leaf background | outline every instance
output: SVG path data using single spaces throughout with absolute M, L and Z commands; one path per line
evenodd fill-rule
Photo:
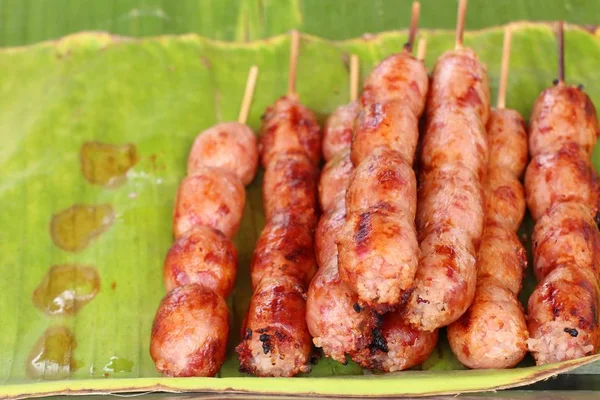
M 66 323 L 74 331 L 78 344 L 75 356 L 80 368 L 73 372 L 72 378 L 105 378 L 103 369 L 114 355 L 135 362 L 131 372 L 110 373 L 113 378 L 157 376 L 148 353 L 149 331 L 158 302 L 164 292 L 161 275 L 162 260 L 171 242 L 172 201 L 179 181 L 185 174 L 186 157 L 196 133 L 220 121 L 236 119 L 248 68 L 253 63 L 261 68 L 257 90 L 248 125 L 255 129 L 265 107 L 286 91 L 289 41 L 285 35 L 246 44 L 217 42 L 194 35 L 160 36 L 136 41 L 104 34 L 81 34 L 25 48 L 0 49 L 0 384 L 26 383 L 25 362 L 32 345 L 48 326 Z M 119 34 L 150 35 L 187 29 L 227 40 L 254 39 L 286 31 L 292 26 L 335 39 L 404 25 L 410 1 L 321 2 L 324 16 L 311 1 L 267 2 L 0 1 L 4 33 L 1 44 L 22 44 L 82 29 L 106 29 Z M 378 61 L 401 48 L 407 36 L 402 31 L 337 42 L 307 35 L 303 36 L 297 87 L 302 100 L 323 118 L 348 98 L 347 53 L 359 53 L 363 78 Z M 549 25 L 515 24 L 507 105 L 517 109 L 527 118 L 533 101 L 555 76 L 555 41 Z M 31 304 L 31 294 L 51 265 L 74 262 L 96 264 L 103 280 L 100 294 L 73 318 L 47 318 Z M 54 247 L 47 231 L 51 215 L 75 203 L 113 203 L 118 222 L 85 250 L 73 255 Z M 142 159 L 130 173 L 126 185 L 108 191 L 85 182 L 79 170 L 79 146 L 89 139 L 112 143 L 134 142 Z M 259 176 L 248 189 L 248 203 L 238 238 L 241 268 L 231 304 L 235 315 L 233 332 L 244 314 L 249 294 L 248 264 L 254 243 L 264 222 Z M 600 37 L 579 28 L 567 31 L 567 80 L 583 84 L 597 105 L 600 102 L 597 65 L 600 62 Z M 466 44 L 474 47 L 488 65 L 492 93 L 496 93 L 503 30 L 498 28 L 466 33 Z M 492 23 L 494 14 L 508 6 L 508 15 L 529 16 L 535 0 L 520 8 L 510 1 L 481 13 L 481 19 L 471 15 L 484 9 L 482 0 L 471 0 L 469 28 Z M 420 33 L 429 37 L 427 66 L 453 43 L 453 32 L 425 29 Z M 563 2 L 570 9 L 536 7 L 545 18 L 565 11 L 589 24 L 597 3 Z M 451 12 L 436 14 L 434 2 L 423 1 L 423 25 L 454 26 L 454 1 L 443 2 Z M 131 14 L 131 8 L 166 7 L 179 16 L 177 28 L 156 21 L 157 17 Z M 444 344 L 424 366 L 436 370 L 460 367 Z M 316 367 L 313 375 L 361 373 L 355 365 L 344 366 L 323 360 Z M 222 371 L 223 376 L 237 376 L 237 364 L 232 356 Z M 111 4 L 107 29 L 99 16 Z M 347 24 L 332 23 L 331 16 L 338 13 Z M 114 18 L 122 11 L 129 15 L 124 21 Z M 600 159 L 596 150 L 594 162 L 598 170 Z M 594 372 L 596 367 L 587 367 L 584 373 Z M 535 282 L 526 281 L 526 292 Z

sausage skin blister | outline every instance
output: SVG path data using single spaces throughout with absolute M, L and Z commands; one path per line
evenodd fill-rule
M 310 372 L 311 340 L 306 321 L 306 290 L 317 268 L 314 250 L 313 234 L 317 219 L 317 168 L 321 155 L 321 138 L 320 129 L 312 112 L 301 104 L 295 96 L 287 96 L 280 99 L 266 110 L 261 128 L 260 153 L 265 172 L 263 183 L 263 201 L 267 223 L 260 235 L 251 263 L 251 277 L 253 292 L 248 311 L 242 330 L 242 341 L 236 348 L 241 370 L 259 376 L 293 376 L 301 372 Z
M 591 153 L 600 132 L 595 109 L 590 99 L 581 89 L 559 82 L 554 86 L 543 91 L 534 105 L 531 118 L 529 136 L 531 159 L 525 178 L 525 187 L 528 207 L 536 222 L 533 235 L 534 271 L 539 282 L 528 302 L 529 349 L 538 364 L 557 362 L 595 354 L 600 346 L 598 262 L 599 232 L 594 220 L 597 212 L 598 199 L 596 178 L 590 162 Z
M 434 68 L 427 106 L 427 120 L 420 162 L 421 170 L 418 198 L 419 209 L 417 219 L 421 252 L 421 258 L 405 313 L 407 320 L 421 330 L 431 331 L 454 322 L 467 310 L 473 299 L 476 283 L 476 255 L 480 244 L 484 221 L 484 202 L 481 181 L 487 169 L 488 148 L 485 128 L 489 115 L 489 90 L 485 68 L 471 49 L 462 48 L 444 53 L 438 60 Z
M 477 284 L 473 302 L 466 312 L 447 328 L 448 339 L 452 350 L 461 363 L 471 368 L 510 368 L 518 364 L 526 354 L 528 334 L 524 311 L 517 297 L 522 287 L 522 281 L 527 262 L 526 252 L 516 233 L 522 221 L 525 211 L 524 192 L 519 180 L 527 164 L 527 138 L 522 117 L 515 110 L 497 109 L 491 112 L 488 126 L 489 160 L 484 186 L 486 208 L 485 212 L 486 222 L 477 259 Z
M 188 175 L 180 184 L 175 202 L 173 229 L 176 240 L 167 254 L 163 269 L 164 284 L 168 292 L 160 304 L 155 317 L 151 337 L 150 352 L 158 370 L 165 376 L 215 376 L 224 361 L 229 333 L 229 312 L 225 299 L 232 291 L 237 271 L 237 252 L 231 240 L 239 228 L 245 203 L 244 185 L 252 181 L 258 165 L 258 151 L 255 135 L 247 126 L 237 123 L 223 123 L 206 130 L 197 137 L 191 150 L 188 161 Z

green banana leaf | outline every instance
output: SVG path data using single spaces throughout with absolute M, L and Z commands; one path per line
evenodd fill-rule
M 430 359 L 414 372 L 372 376 L 351 362 L 345 366 L 323 358 L 308 377 L 262 380 L 241 375 L 233 351 L 217 378 L 164 379 L 158 376 L 148 352 L 151 323 L 163 293 L 162 262 L 171 242 L 172 206 L 178 184 L 185 174 L 187 154 L 197 133 L 218 122 L 236 119 L 249 67 L 258 64 L 260 73 L 248 124 L 256 130 L 263 110 L 286 91 L 289 41 L 287 35 L 245 44 L 218 42 L 192 35 L 166 36 L 137 40 L 100 33 L 83 33 L 28 47 L 0 49 L 0 178 L 0 311 L 0 398 L 31 394 L 165 390 L 181 390 L 340 395 L 417 395 L 488 390 L 530 383 L 596 360 L 597 356 L 545 367 L 526 367 L 503 371 L 464 371 L 443 340 Z M 394 32 L 336 43 L 304 34 L 301 44 L 297 88 L 301 99 L 323 119 L 336 107 L 348 101 L 348 53 L 359 54 L 363 79 L 380 59 L 399 50 L 406 39 L 406 32 Z M 550 25 L 520 23 L 514 25 L 507 104 L 527 117 L 539 91 L 550 85 L 556 74 L 556 45 Z M 230 301 L 233 317 L 231 348 L 238 340 L 239 326 L 250 296 L 248 266 L 254 244 L 263 225 L 260 174 L 247 189 L 247 205 L 240 231 L 235 240 L 241 258 L 237 284 Z M 566 33 L 567 81 L 584 84 L 595 103 L 600 105 L 600 89 L 595 84 L 600 53 L 600 35 L 572 26 Z M 39 286 L 60 290 L 60 280 L 46 280 L 47 271 L 67 265 L 87 266 L 66 276 L 75 283 L 81 299 L 67 313 L 56 315 L 40 306 Z M 488 65 L 492 93 L 496 92 L 500 62 L 503 27 L 465 33 L 465 45 L 473 47 Z M 92 141 L 115 145 L 112 166 L 117 173 L 126 173 L 126 179 L 112 182 L 97 176 L 80 159 L 83 145 Z M 55 239 L 59 220 L 74 220 L 72 206 L 99 206 L 105 218 L 97 220 L 93 212 L 80 214 L 81 235 L 86 239 L 81 248 Z M 423 31 L 419 34 L 428 38 L 427 66 L 432 66 L 437 56 L 454 45 L 452 31 Z M 53 350 L 39 355 L 43 332 L 52 332 Z M 526 300 L 535 283 L 528 275 L 523 296 Z M 89 269 L 96 271 L 99 285 L 85 283 L 90 274 Z M 65 368 L 49 368 L 52 359 L 66 362 Z M 594 152 L 594 166 L 600 167 L 600 154 Z M 65 348 L 73 350 L 66 359 L 60 351 Z
M 85 30 L 106 31 L 116 34 L 133 37 L 172 34 L 195 33 L 208 38 L 229 41 L 246 41 L 266 38 L 285 33 L 292 29 L 329 39 L 339 40 L 360 36 L 367 32 L 376 33 L 408 27 L 408 14 L 413 0 L 204 0 L 0 0 L 0 46 L 13 46 L 33 43 Z M 467 29 L 479 29 L 520 20 L 535 21 L 550 21 L 562 19 L 584 25 L 597 25 L 600 12 L 600 2 L 593 0 L 470 0 L 467 12 Z M 455 11 L 459 0 L 421 0 L 420 27 L 430 29 L 454 29 L 456 18 Z

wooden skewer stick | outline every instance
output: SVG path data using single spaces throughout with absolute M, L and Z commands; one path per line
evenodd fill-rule
M 296 83 L 297 65 L 299 49 L 300 40 L 300 36 L 297 30 L 293 30 L 291 33 L 291 41 L 289 66 L 288 87 L 287 92 L 288 96 L 292 96 L 296 94 Z
M 358 99 L 359 85 L 359 60 L 358 55 L 352 54 L 350 60 L 350 101 L 355 101 Z
M 255 65 L 250 68 L 250 69 L 246 84 L 244 95 L 242 101 L 238 118 L 238 122 L 242 124 L 246 124 L 254 93 L 258 75 L 258 67 Z
M 408 52 L 408 53 L 412 52 L 412 49 L 418 26 L 420 13 L 420 1 L 414 1 L 412 5 L 411 15 L 411 19 L 407 43 L 404 46 L 404 51 Z
M 564 31 L 563 22 L 562 20 L 558 22 L 558 77 L 559 83 L 564 83 L 565 77 L 564 49 Z
M 458 12 L 457 16 L 456 35 L 455 49 L 461 49 L 463 46 L 463 36 L 465 24 L 467 5 L 467 0 L 459 0 Z
M 419 41 L 417 52 L 417 59 L 419 60 L 424 61 L 426 53 L 427 45 L 427 39 L 423 37 Z
M 508 83 L 508 77 L 510 56 L 511 36 L 511 29 L 507 26 L 505 30 L 504 36 L 502 56 L 500 77 L 498 93 L 497 102 L 497 109 L 505 109 L 505 102 Z

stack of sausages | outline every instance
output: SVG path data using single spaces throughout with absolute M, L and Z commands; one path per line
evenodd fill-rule
M 523 119 L 516 111 L 502 108 L 492 110 L 488 124 L 488 142 L 489 150 L 488 169 L 484 187 L 486 206 L 486 216 L 485 227 L 477 260 L 477 288 L 473 303 L 462 317 L 448 327 L 448 339 L 453 352 L 461 363 L 471 368 L 510 368 L 518 364 L 526 356 L 528 333 L 523 309 L 517 297 L 522 287 L 522 280 L 527 264 L 526 252 L 516 233 L 522 221 L 525 211 L 525 196 L 520 180 L 527 163 L 527 136 Z
M 600 328 L 599 324 L 600 298 L 598 285 L 600 260 L 600 239 L 595 217 L 597 210 L 597 187 L 590 157 L 599 133 L 599 127 L 594 106 L 581 87 L 568 86 L 561 80 L 554 86 L 543 91 L 534 105 L 530 121 L 529 142 L 531 161 L 524 176 L 527 203 L 532 216 L 536 223 L 533 234 L 534 271 L 539 283 L 528 302 L 529 349 L 539 365 L 595 354 L 600 346 Z
M 258 163 L 258 152 L 255 136 L 251 129 L 240 123 L 229 122 L 216 125 L 200 134 L 192 147 L 188 161 L 188 175 L 180 184 L 175 202 L 173 228 L 175 240 L 167 255 L 164 265 L 164 283 L 168 293 L 161 302 L 153 324 L 150 352 L 158 370 L 167 376 L 214 376 L 219 370 L 224 360 L 229 332 L 229 312 L 225 299 L 232 291 L 235 281 L 237 269 L 237 252 L 231 240 L 239 228 L 245 203 L 245 186 L 251 182 L 256 172 Z
M 317 189 L 318 167 L 321 157 L 321 133 L 314 114 L 300 103 L 294 94 L 279 99 L 275 104 L 266 110 L 261 129 L 260 154 L 265 173 L 263 183 L 263 202 L 267 222 L 257 243 L 251 263 L 251 277 L 253 292 L 242 333 L 243 340 L 237 347 L 241 370 L 260 376 L 291 376 L 310 370 L 311 340 L 305 317 L 306 306 L 305 301 L 306 291 L 317 267 L 314 253 L 313 236 L 317 218 Z

